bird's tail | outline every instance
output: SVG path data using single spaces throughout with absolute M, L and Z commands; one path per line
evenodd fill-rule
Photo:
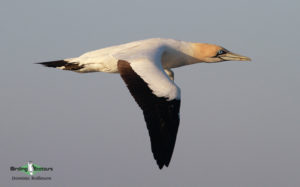
M 40 64 L 45 66 L 47 67 L 51 67 L 65 70 L 69 70 L 74 71 L 82 69 L 85 66 L 78 64 L 80 63 L 74 62 L 70 62 L 66 60 L 56 60 L 56 61 L 40 62 L 35 64 Z

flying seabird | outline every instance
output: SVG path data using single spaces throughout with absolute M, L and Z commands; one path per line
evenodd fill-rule
M 223 47 L 211 44 L 186 42 L 172 39 L 153 38 L 105 48 L 85 53 L 79 57 L 47 62 L 37 63 L 48 67 L 52 67 L 60 69 L 73 71 L 81 73 L 98 72 L 119 73 L 136 102 L 143 111 L 144 117 L 149 133 L 153 155 L 160 169 L 164 166 L 169 166 L 175 144 L 180 119 L 179 115 L 180 107 L 180 89 L 174 82 L 174 72 L 170 69 L 182 66 L 203 62 L 208 63 L 213 63 L 227 61 L 250 61 L 250 58 L 233 53 Z

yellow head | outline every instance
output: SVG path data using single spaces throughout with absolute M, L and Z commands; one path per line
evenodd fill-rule
M 236 54 L 235 54 L 224 48 L 223 47 L 212 44 L 200 43 L 192 43 L 192 47 L 194 54 L 193 56 L 197 59 L 202 62 L 212 63 L 213 62 L 232 61 L 250 61 L 252 60 L 248 57 Z

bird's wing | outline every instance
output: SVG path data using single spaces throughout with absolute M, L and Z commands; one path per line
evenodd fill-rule
M 118 60 L 118 69 L 121 76 L 135 100 L 140 107 L 142 109 L 149 133 L 151 142 L 151 146 L 154 157 L 160 169 L 164 166 L 168 166 L 170 162 L 174 148 L 179 124 L 180 96 L 180 90 L 166 74 L 162 67 L 159 54 L 156 57 L 156 53 L 146 54 L 148 55 L 138 55 L 138 57 L 134 57 L 131 55 L 125 60 Z

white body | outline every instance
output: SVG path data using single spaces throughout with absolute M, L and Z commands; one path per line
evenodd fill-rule
M 153 39 L 142 40 L 115 46 L 105 48 L 89 52 L 86 53 L 76 58 L 65 59 L 65 61 L 72 63 L 79 63 L 79 65 L 84 65 L 84 67 L 76 72 L 83 72 L 81 73 L 90 72 L 95 72 L 99 71 L 102 72 L 117 73 L 118 71 L 117 64 L 118 60 L 123 60 L 130 61 L 134 59 L 145 58 L 150 58 L 148 57 L 157 58 L 161 58 L 161 62 L 163 69 L 168 69 L 190 64 L 198 62 L 193 57 L 193 51 L 190 43 L 188 42 L 181 41 L 170 39 L 153 38 Z
M 174 74 L 170 69 L 182 66 L 202 62 L 213 63 L 232 60 L 248 61 L 251 60 L 250 58 L 235 54 L 220 46 L 210 44 L 186 42 L 172 39 L 156 38 L 141 40 L 88 52 L 78 57 L 74 58 L 65 59 L 61 61 L 57 61 L 41 63 L 49 67 L 55 67 L 59 69 L 76 71 L 81 73 L 96 72 L 118 73 L 118 62 L 127 61 L 133 70 L 147 85 L 157 97 L 164 97 L 170 100 L 180 98 L 180 90 L 174 82 Z

